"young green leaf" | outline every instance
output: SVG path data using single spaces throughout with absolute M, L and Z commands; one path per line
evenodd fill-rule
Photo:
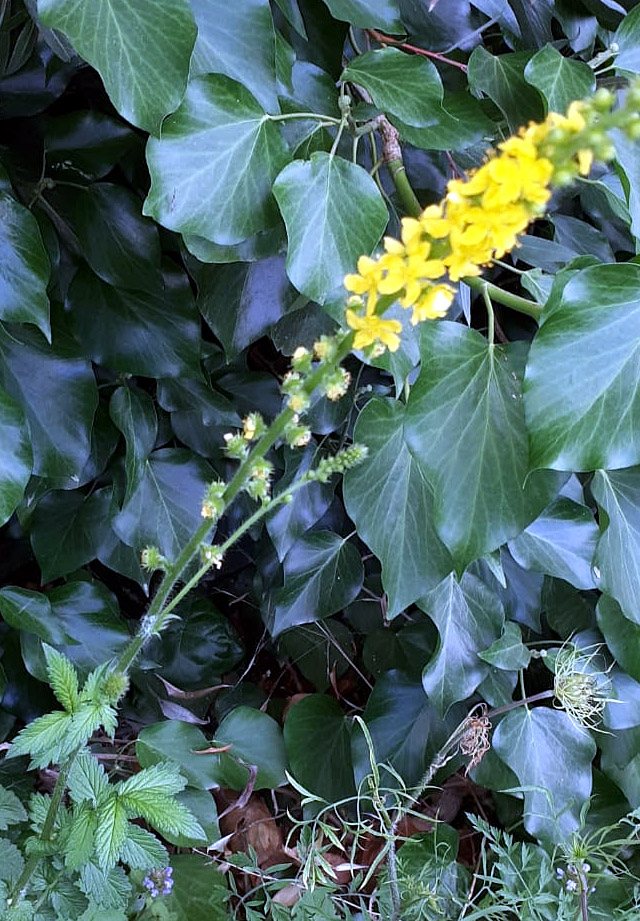
M 96 832 L 98 825 L 98 818 L 96 813 L 88 804 L 74 811 L 73 818 L 66 832 L 64 851 L 65 864 L 69 870 L 78 869 L 93 856 Z
M 87 751 L 81 751 L 75 759 L 70 772 L 68 785 L 71 798 L 75 804 L 79 805 L 88 800 L 95 807 L 108 789 L 109 783 L 106 773 L 101 763 Z
M 79 694 L 78 676 L 75 668 L 68 658 L 44 642 L 43 649 L 47 664 L 47 672 L 53 693 L 68 713 L 73 714 L 78 704 Z
M 146 869 L 163 867 L 168 864 L 169 856 L 166 850 L 157 838 L 148 831 L 136 825 L 129 823 L 127 827 L 127 836 L 121 848 L 121 860 L 132 868 Z
M 96 812 L 97 826 L 95 832 L 95 852 L 99 866 L 104 871 L 108 870 L 115 866 L 120 856 L 121 849 L 127 835 L 128 823 L 127 809 L 114 791 L 99 807 Z

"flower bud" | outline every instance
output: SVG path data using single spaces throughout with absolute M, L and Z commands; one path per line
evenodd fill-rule
M 153 546 L 147 546 L 142 550 L 140 557 L 142 567 L 148 571 L 165 570 L 167 569 L 168 565 L 166 558 L 162 555 L 157 547 Z

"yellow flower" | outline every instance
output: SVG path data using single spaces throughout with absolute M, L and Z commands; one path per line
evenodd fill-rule
M 354 341 L 354 349 L 359 350 L 379 342 L 393 352 L 399 348 L 400 342 L 399 334 L 402 330 L 401 322 L 394 320 L 386 320 L 368 311 L 364 316 L 360 316 L 352 310 L 346 310 L 346 317 L 347 323 L 351 329 L 356 330 Z
M 443 284 L 429 287 L 413 306 L 413 311 L 411 319 L 411 324 L 415 326 L 418 323 L 443 317 L 447 314 L 453 300 L 455 292 L 450 286 Z

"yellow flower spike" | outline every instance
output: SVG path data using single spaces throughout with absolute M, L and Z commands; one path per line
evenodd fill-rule
M 454 289 L 447 285 L 435 285 L 428 289 L 424 295 L 413 305 L 413 314 L 411 318 L 411 324 L 415 326 L 419 323 L 429 320 L 441 318 L 447 314 L 455 295 Z

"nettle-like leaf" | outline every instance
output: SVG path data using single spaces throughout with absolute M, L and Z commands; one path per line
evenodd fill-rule
M 640 462 L 640 393 L 637 382 L 640 371 L 640 266 L 633 264 L 590 266 L 576 273 L 566 284 L 559 297 L 552 297 L 544 310 L 540 327 L 531 346 L 525 380 L 525 406 L 534 466 L 583 471 L 629 467 Z
M 409 396 L 404 431 L 408 446 L 433 490 L 435 526 L 441 539 L 448 547 L 459 569 L 518 534 L 535 518 L 555 495 L 563 481 L 544 472 L 530 475 L 528 438 L 521 392 L 521 382 L 525 354 L 522 343 L 493 347 L 477 332 L 451 322 L 429 324 L 422 332 L 422 370 Z
M 127 836 L 128 821 L 128 810 L 114 791 L 98 808 L 96 812 L 97 825 L 95 831 L 95 851 L 98 863 L 101 869 L 108 870 L 116 865 L 119 859 L 122 846 Z
M 78 704 L 79 696 L 78 676 L 75 668 L 68 658 L 47 644 L 42 644 L 47 664 L 47 672 L 52 690 L 57 699 L 69 713 L 73 714 Z
M 19 877 L 24 867 L 24 859 L 20 851 L 16 845 L 10 841 L 4 838 L 0 838 L 0 882 L 15 882 Z
M 391 619 L 433 588 L 453 569 L 453 560 L 435 530 L 433 492 L 416 458 L 410 453 L 405 438 L 404 428 L 406 409 L 402 403 L 390 400 L 372 399 L 360 414 L 354 433 L 354 440 L 367 446 L 370 451 L 363 464 L 346 472 L 344 480 L 344 495 L 347 512 L 358 528 L 358 533 L 382 562 L 382 583 L 388 597 L 387 616 Z
M 4 787 L 0 786 L 0 830 L 5 831 L 11 825 L 20 823 L 27 820 L 27 814 L 25 809 L 18 797 L 10 790 Z
M 100 73 L 113 104 L 122 116 L 137 126 L 155 134 L 159 130 L 163 118 L 178 106 L 187 83 L 189 63 L 197 32 L 193 15 L 187 0 L 138 0 L 133 4 L 123 0 L 38 0 L 38 11 L 43 24 L 64 33 L 70 40 L 77 52 Z
M 86 862 L 80 869 L 80 878 L 77 885 L 91 901 L 106 909 L 117 909 L 126 907 L 132 887 L 128 877 L 122 867 L 114 867 L 107 871 L 103 871 L 94 862 Z
M 59 761 L 60 757 L 65 751 L 73 717 L 64 711 L 54 711 L 36 719 L 22 730 L 13 742 L 7 756 L 9 758 L 30 754 L 34 765 L 43 767 L 55 761 Z
M 130 818 L 143 817 L 161 832 L 166 831 L 172 834 L 179 834 L 202 840 L 206 839 L 205 833 L 189 809 L 175 799 L 175 795 L 186 787 L 187 781 L 180 773 L 176 764 L 168 763 L 161 763 L 144 769 L 137 774 L 118 784 L 115 789 L 120 803 Z
M 147 157 L 152 183 L 143 211 L 168 228 L 223 244 L 235 244 L 274 224 L 277 219 L 277 210 L 271 194 L 272 181 L 288 160 L 287 148 L 280 131 L 245 87 L 223 75 L 216 74 L 192 79 L 179 109 L 164 122 L 160 139 L 150 138 L 147 149 Z
M 92 858 L 94 851 L 96 832 L 98 825 L 98 818 L 94 809 L 87 804 L 74 811 L 73 817 L 65 837 L 64 856 L 66 867 L 71 870 L 77 869 Z
M 81 751 L 75 759 L 70 772 L 68 785 L 71 798 L 75 804 L 82 805 L 86 800 L 95 806 L 107 791 L 109 786 L 109 782 L 105 770 L 98 760 L 85 751 Z
M 122 845 L 120 854 L 121 860 L 132 868 L 144 869 L 165 867 L 168 863 L 169 856 L 165 848 L 153 834 L 136 825 L 129 823 L 127 827 L 127 836 Z
M 286 225 L 289 244 L 287 258 L 287 272 L 294 286 L 311 299 L 321 304 L 341 285 L 344 275 L 354 269 L 359 255 L 370 253 L 380 239 L 388 221 L 387 208 L 374 181 L 364 168 L 340 157 L 319 150 L 307 161 L 295 160 L 277 176 L 273 190 Z

